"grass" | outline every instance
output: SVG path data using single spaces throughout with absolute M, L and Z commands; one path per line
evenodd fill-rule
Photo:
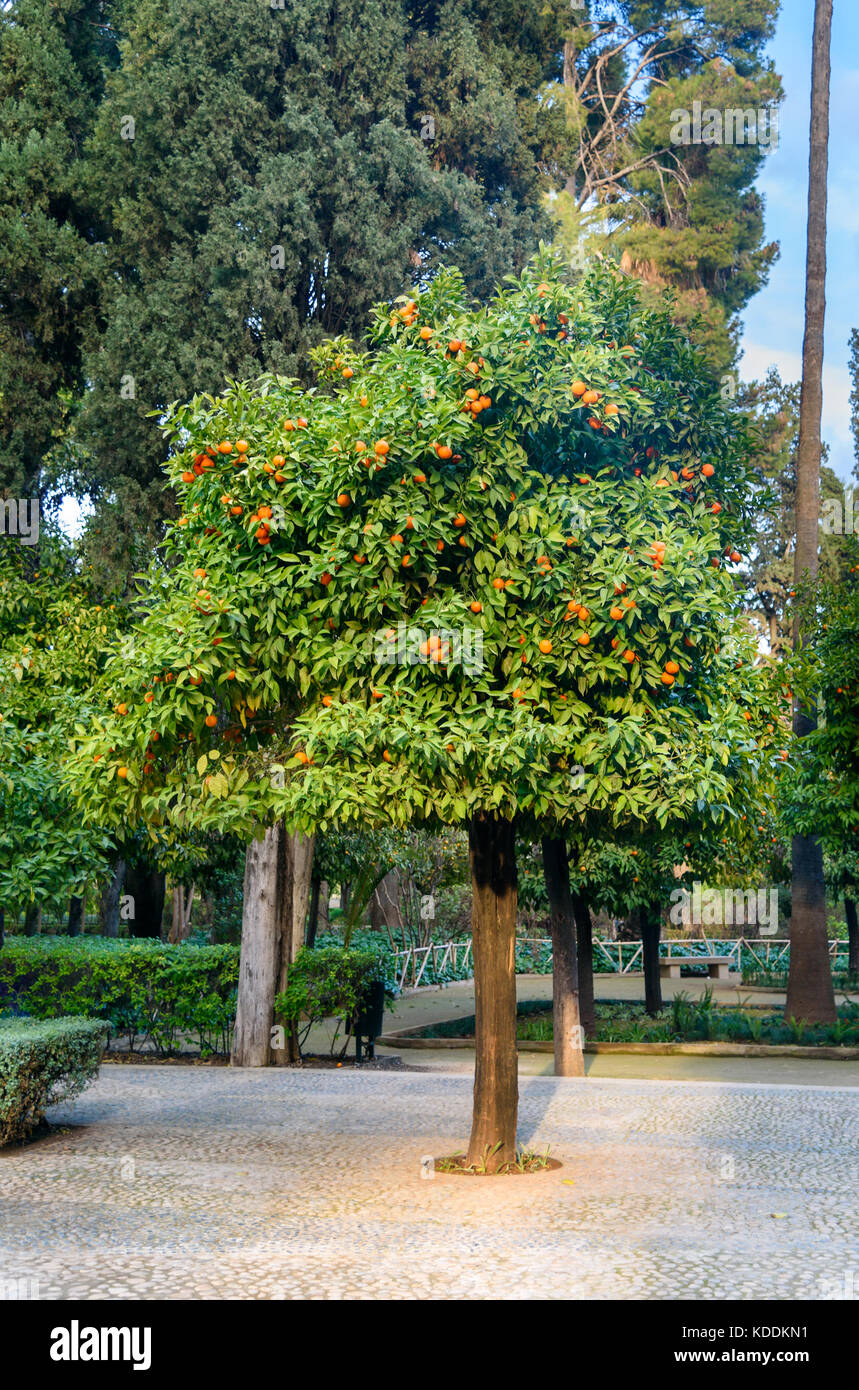
M 467 1174 L 497 1176 L 519 1173 L 523 1174 L 542 1171 L 550 1166 L 549 1148 L 544 1155 L 524 1148 L 517 1150 L 515 1159 L 491 1172 L 488 1166 L 490 1160 L 501 1146 L 500 1142 L 493 1147 L 488 1147 L 480 1160 L 469 1165 L 465 1161 L 465 1153 L 461 1151 L 436 1161 L 435 1166 L 437 1171 L 447 1173 Z

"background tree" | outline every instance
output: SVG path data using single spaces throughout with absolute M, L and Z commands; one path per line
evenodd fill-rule
M 797 470 L 795 575 L 798 588 L 818 575 L 820 467 L 826 260 L 826 229 L 832 0 L 816 0 L 813 42 L 806 275 L 805 327 Z M 822 845 L 812 834 L 796 834 L 793 841 L 791 951 L 786 1016 L 827 1023 L 835 1020 L 835 1006 L 828 951 Z M 801 739 L 813 731 L 816 720 L 814 707 L 796 702 L 794 708 L 794 733 Z M 800 648 L 812 621 L 808 609 L 798 609 L 794 629 L 794 645 Z
M 61 445 L 73 418 L 76 398 L 82 388 L 81 351 L 86 340 L 96 329 L 96 307 L 100 270 L 91 248 L 103 232 L 101 210 L 86 171 L 86 150 L 103 90 L 105 73 L 115 60 L 112 0 L 16 0 L 0 8 L 0 131 L 5 193 L 0 210 L 0 489 L 14 496 L 39 496 L 45 488 L 40 472 L 47 457 Z

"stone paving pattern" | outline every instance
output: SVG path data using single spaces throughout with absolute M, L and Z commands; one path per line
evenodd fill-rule
M 41 1299 L 154 1298 L 628 1299 L 821 1298 L 838 1282 L 859 1290 L 856 1199 L 859 1159 L 855 1092 L 842 1089 L 521 1077 L 520 1140 L 562 1159 L 562 1169 L 529 1177 L 421 1179 L 421 1157 L 461 1150 L 469 1133 L 471 1078 L 443 1073 L 267 1070 L 112 1065 L 80 1099 L 51 1111 L 50 1119 L 71 1127 L 35 1144 L 0 1152 L 0 1283 L 35 1281 Z

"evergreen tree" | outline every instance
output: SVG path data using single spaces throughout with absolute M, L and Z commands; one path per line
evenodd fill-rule
M 91 242 L 98 236 L 98 220 L 86 187 L 83 158 L 103 85 L 104 73 L 116 54 L 109 0 L 16 0 L 0 9 L 0 164 L 5 192 L 0 209 L 0 490 L 15 496 L 33 496 L 43 485 L 40 473 L 43 460 L 67 427 L 75 394 L 81 387 L 80 354 L 82 338 L 92 330 L 98 266 L 91 256 Z

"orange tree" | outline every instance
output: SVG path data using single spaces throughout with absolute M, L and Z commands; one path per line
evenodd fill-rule
M 475 1112 L 469 1155 L 500 1165 L 514 1152 L 517 1102 L 514 955 L 517 821 L 533 833 L 599 814 L 615 823 L 668 821 L 727 798 L 731 752 L 754 744 L 742 715 L 748 666 L 737 667 L 733 629 L 736 600 L 729 571 L 750 531 L 744 438 L 690 348 L 662 311 L 642 308 L 634 283 L 605 264 L 574 285 L 546 253 L 483 308 L 471 305 L 455 272 L 442 273 L 425 292 L 376 313 L 367 354 L 336 341 L 317 352 L 319 385 L 310 392 L 274 377 L 175 407 L 166 423 L 174 446 L 168 473 L 183 502 L 166 565 L 154 571 L 146 612 L 109 671 L 104 716 L 79 736 L 71 773 L 88 813 L 254 832 L 284 817 L 303 831 L 358 824 L 467 824 L 470 839 L 477 1029 Z

